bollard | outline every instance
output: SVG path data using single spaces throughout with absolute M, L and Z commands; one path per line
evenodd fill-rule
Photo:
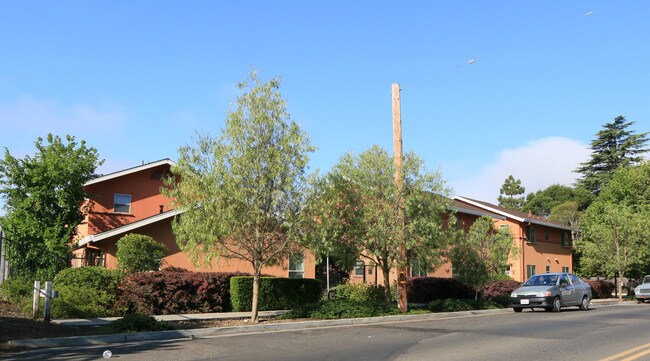
M 33 313 L 32 317 L 35 319 L 38 318 L 39 308 L 41 290 L 40 287 L 40 281 L 34 281 L 33 296 Z
M 50 322 L 50 312 L 51 308 L 52 292 L 52 282 L 50 281 L 46 281 L 45 297 L 44 308 L 44 321 L 46 322 Z

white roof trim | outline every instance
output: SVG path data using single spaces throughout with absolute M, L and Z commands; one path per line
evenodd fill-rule
M 490 216 L 490 217 L 499 219 L 504 220 L 507 218 L 504 216 L 493 214 L 486 211 L 482 212 L 471 210 L 466 209 L 458 207 L 450 206 L 449 209 L 456 212 L 461 213 L 469 214 L 479 216 Z
M 172 166 L 176 165 L 172 160 L 168 159 L 163 159 L 158 161 L 153 162 L 130 168 L 112 173 L 106 175 L 100 176 L 85 183 L 84 186 L 86 186 L 98 183 L 130 174 L 151 168 L 166 164 Z
M 523 223 L 527 222 L 556 228 L 565 230 L 574 231 L 579 231 L 579 229 L 573 228 L 571 227 L 545 221 L 532 218 L 524 218 L 516 216 L 510 213 L 499 210 L 471 200 L 467 198 L 460 196 L 454 196 L 453 199 L 468 203 L 477 207 L 485 209 L 490 211 L 513 219 Z
M 111 237 L 129 232 L 144 226 L 152 224 L 157 222 L 177 215 L 183 212 L 180 210 L 173 210 L 155 215 L 126 225 L 93 235 L 88 235 L 79 240 L 76 247 L 80 247 L 86 244 L 103 240 Z

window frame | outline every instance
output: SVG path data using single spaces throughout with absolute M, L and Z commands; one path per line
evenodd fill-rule
M 563 231 L 561 241 L 561 247 L 567 248 L 570 247 L 570 243 L 571 243 L 570 239 L 570 235 L 569 231 Z
M 355 262 L 353 272 L 355 277 L 362 277 L 365 275 L 365 271 L 366 265 L 364 260 L 360 259 Z
M 526 227 L 525 225 L 525 230 L 526 242 L 532 244 L 536 243 L 536 230 L 534 225 L 527 225 Z
M 288 278 L 305 278 L 305 255 L 302 253 L 293 253 L 289 255 L 288 264 Z M 300 261 L 296 262 L 296 259 L 293 257 L 300 257 Z M 295 268 L 296 265 L 299 268 Z
M 118 193 L 114 193 L 113 213 L 126 214 L 131 214 L 132 198 L 131 194 Z M 121 203 L 123 202 L 118 203 L 118 197 L 128 197 L 128 203 Z M 126 207 L 128 208 L 126 212 L 119 210 L 118 209 L 118 205 L 122 207 Z
M 526 279 L 527 279 L 537 274 L 536 271 L 536 265 L 532 265 L 528 264 L 530 265 L 526 265 L 526 271 L 527 275 Z

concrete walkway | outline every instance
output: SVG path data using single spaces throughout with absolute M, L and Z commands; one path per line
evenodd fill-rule
M 349 319 L 320 320 L 252 325 L 180 330 L 89 336 L 84 336 L 38 339 L 30 339 L 9 341 L 10 345 L 32 348 L 102 345 L 119 343 L 161 340 L 208 338 L 226 335 L 260 332 L 272 332 L 329 327 L 336 327 L 399 322 L 421 320 L 431 320 L 455 317 L 475 317 L 503 313 L 513 313 L 510 308 L 501 309 L 404 315 Z M 235 319 L 250 318 L 251 312 L 238 312 L 236 313 L 215 313 L 153 316 L 158 320 L 194 320 Z M 97 326 L 119 318 L 105 318 L 74 320 L 58 320 L 52 321 L 60 324 Z M 590 302 L 592 307 L 621 305 L 626 304 L 637 304 L 629 301 L 620 302 L 616 299 L 601 299 Z M 288 312 L 286 311 L 260 311 L 260 317 L 268 317 Z

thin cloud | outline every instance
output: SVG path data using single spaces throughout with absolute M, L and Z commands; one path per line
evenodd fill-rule
M 522 181 L 522 185 L 526 188 L 526 194 L 542 189 L 556 183 L 570 185 L 574 183 L 578 175 L 573 172 L 581 162 L 587 161 L 590 151 L 587 145 L 572 139 L 561 137 L 550 137 L 529 142 L 526 146 L 512 149 L 504 149 L 495 160 L 485 165 L 474 175 L 469 178 L 450 182 L 453 186 L 456 194 L 471 197 L 490 202 L 496 202 L 501 187 L 505 179 L 510 175 Z

